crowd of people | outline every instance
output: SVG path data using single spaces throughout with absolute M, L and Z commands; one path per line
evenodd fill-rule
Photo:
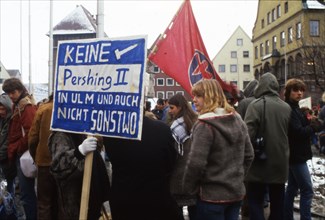
M 325 107 L 310 110 L 300 108 L 299 103 L 306 89 L 304 82 L 298 79 L 291 79 L 286 82 L 283 99 L 279 91 L 279 84 L 272 73 L 264 73 L 260 79 L 251 81 L 243 92 L 243 100 L 238 100 L 238 106 L 234 106 L 217 81 L 213 79 L 203 79 L 192 86 L 193 106 L 179 93 L 166 100 L 158 99 L 155 108 L 151 110 L 150 102 L 146 102 L 141 141 L 129 139 L 102 137 L 98 136 L 90 137 L 79 134 L 50 130 L 53 105 L 53 96 L 38 106 L 19 79 L 6 79 L 2 88 L 5 93 L 0 96 L 0 167 L 6 177 L 8 193 L 14 193 L 15 185 L 15 178 L 18 178 L 20 195 L 27 220 L 79 219 L 79 215 L 85 159 L 89 153 L 93 153 L 90 193 L 87 219 L 99 219 L 104 201 L 109 201 L 110 208 L 113 220 L 128 220 L 132 219 L 153 220 L 184 220 L 184 207 L 187 207 L 189 220 L 238 219 L 240 214 L 249 216 L 250 219 L 265 219 L 264 207 L 266 200 L 270 207 L 269 220 L 293 219 L 293 205 L 295 196 L 300 193 L 300 219 L 311 219 L 311 202 L 313 195 L 311 178 L 306 162 L 312 158 L 311 143 L 316 144 L 321 152 L 323 148 L 320 136 L 324 133 Z M 37 178 L 26 177 L 22 172 L 19 158 L 28 149 L 38 168 Z M 112 175 L 110 180 L 104 160 L 109 160 L 112 166 Z M 103 158 L 102 151 L 107 154 Z

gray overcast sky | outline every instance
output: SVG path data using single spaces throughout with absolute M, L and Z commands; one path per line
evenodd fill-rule
M 159 34 L 164 32 L 164 31 L 182 3 L 182 0 L 166 0 L 164 1 L 152 0 L 141 1 L 137 0 L 129 1 L 121 0 L 117 1 L 109 0 L 104 0 L 104 31 L 111 37 L 118 37 L 136 35 L 148 35 L 148 39 L 147 46 L 150 47 Z M 257 12 L 258 0 L 191 0 L 192 7 L 203 39 L 208 52 L 211 59 L 215 56 L 238 26 L 241 26 L 251 38 Z M 20 49 L 20 25 L 22 25 L 22 66 L 23 82 L 28 83 L 29 66 L 28 15 L 28 0 L 0 0 L 0 59 L 6 69 L 20 69 Z M 50 0 L 30 0 L 31 14 L 31 56 L 32 82 L 36 83 L 43 82 L 47 82 L 48 78 L 49 39 L 46 35 L 49 30 L 49 14 Z M 54 26 L 72 11 L 77 5 L 81 4 L 93 15 L 97 14 L 97 0 L 81 0 L 77 1 L 59 0 L 53 0 L 53 24 Z M 20 22 L 20 3 L 22 6 L 22 22 Z

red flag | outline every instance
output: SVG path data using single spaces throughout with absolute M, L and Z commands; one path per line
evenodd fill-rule
M 203 78 L 214 78 L 219 81 L 223 89 L 233 94 L 238 92 L 235 85 L 226 84 L 219 76 L 215 70 L 209 57 L 204 44 L 192 10 L 191 4 L 189 0 L 185 0 L 161 38 L 157 42 L 154 48 L 149 55 L 149 59 L 168 75 L 176 81 L 191 95 L 191 91 L 192 85 Z

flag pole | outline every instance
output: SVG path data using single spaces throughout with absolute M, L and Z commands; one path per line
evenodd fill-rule
M 51 95 L 53 91 L 53 0 L 50 0 L 50 21 L 49 25 L 50 30 L 49 37 L 49 61 L 48 66 L 49 70 L 48 77 L 48 95 Z
M 164 38 L 165 34 L 168 30 L 173 22 L 176 18 L 183 7 L 186 1 L 190 1 L 188 0 L 184 0 L 183 2 L 175 14 L 172 19 L 169 23 L 169 24 L 163 33 L 163 34 L 160 35 L 159 38 L 155 44 L 153 48 L 150 52 L 149 56 L 147 57 L 149 57 L 151 53 L 155 53 L 156 49 L 157 49 L 157 45 L 160 41 L 161 40 Z
M 29 18 L 29 24 L 28 28 L 29 26 L 29 32 L 28 30 L 29 36 L 29 93 L 32 94 L 33 94 L 34 90 L 33 92 L 32 75 L 32 59 L 31 55 L 32 57 L 31 46 L 31 0 L 29 0 L 28 8 Z

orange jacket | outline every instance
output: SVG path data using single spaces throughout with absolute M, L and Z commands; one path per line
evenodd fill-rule
M 53 105 L 53 100 L 41 105 L 37 111 L 31 128 L 29 133 L 28 142 L 29 148 L 31 155 L 38 166 L 50 166 L 52 159 L 49 150 L 48 143 L 48 139 L 51 133 L 50 128 L 51 120 Z

